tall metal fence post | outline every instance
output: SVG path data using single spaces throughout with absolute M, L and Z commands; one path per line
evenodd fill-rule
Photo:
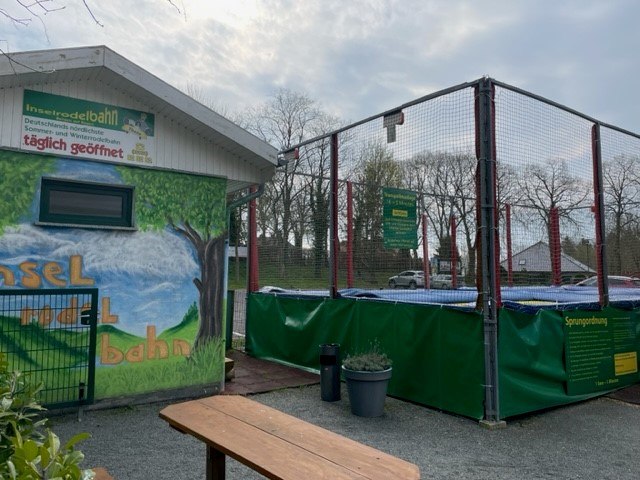
M 457 227 L 456 218 L 454 215 L 450 215 L 449 219 L 450 223 L 450 246 L 451 250 L 450 257 L 450 265 L 452 288 L 456 289 L 458 285 L 457 276 L 457 265 L 458 261 L 457 256 Z
M 507 260 L 507 278 L 508 286 L 511 287 L 513 286 L 513 257 L 512 252 L 511 217 L 511 207 L 510 203 L 505 205 L 506 238 Z
M 353 199 L 352 184 L 351 180 L 346 182 L 347 190 L 347 247 L 346 251 L 347 255 L 347 288 L 353 288 L 354 281 L 353 258 Z
M 338 133 L 331 134 L 331 156 L 330 187 L 331 191 L 330 200 L 330 256 L 331 260 L 330 283 L 330 293 L 332 298 L 336 298 L 338 289 L 339 244 L 338 229 L 338 143 Z
M 428 248 L 427 225 L 427 221 L 428 217 L 425 212 L 422 216 L 422 229 L 423 251 L 423 262 L 424 284 L 424 289 L 430 289 L 430 273 L 429 252 Z
M 608 269 L 606 259 L 606 244 L 605 240 L 606 236 L 605 221 L 603 213 L 605 208 L 604 203 L 603 178 L 601 144 L 600 125 L 597 123 L 592 126 L 592 148 L 593 170 L 594 198 L 594 208 L 596 236 L 596 268 L 598 281 L 599 301 L 601 306 L 607 306 L 609 303 L 608 280 Z
M 225 335 L 225 339 L 226 343 L 225 348 L 228 350 L 232 348 L 233 330 L 233 325 L 235 305 L 235 290 L 228 290 L 227 293 L 226 325 Z
M 249 202 L 249 226 L 248 224 L 249 235 L 248 284 L 247 286 L 248 292 L 256 292 L 259 288 L 258 257 L 257 234 L 257 223 L 256 200 L 254 199 Z M 256 187 L 251 187 L 251 193 L 256 192 Z
M 481 257 L 482 293 L 484 324 L 485 400 L 483 425 L 493 427 L 503 424 L 500 420 L 498 374 L 498 356 L 497 349 L 499 296 L 496 271 L 497 231 L 495 227 L 497 218 L 495 192 L 496 192 L 495 175 L 496 164 L 493 125 L 493 91 L 491 78 L 482 78 L 477 89 L 477 129 L 479 145 L 477 149 L 479 156 L 478 160 L 480 200 L 479 204 L 481 221 L 479 234 L 481 249 L 479 253 Z
M 562 282 L 561 267 L 561 245 L 560 234 L 559 211 L 558 207 L 551 207 L 549 213 L 549 246 L 550 250 L 551 272 L 552 273 L 551 280 L 552 285 L 556 286 L 560 286 Z

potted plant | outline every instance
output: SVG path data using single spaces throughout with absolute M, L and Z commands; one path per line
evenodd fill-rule
M 342 369 L 346 384 L 352 413 L 359 416 L 368 417 L 374 417 L 381 416 L 384 412 L 384 405 L 388 383 L 392 373 L 392 362 L 386 353 L 382 352 L 378 342 L 373 342 L 368 350 L 360 353 L 347 355 L 343 362 Z

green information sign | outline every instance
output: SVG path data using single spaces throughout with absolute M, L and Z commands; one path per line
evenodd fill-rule
M 574 395 L 618 388 L 638 381 L 638 335 L 636 331 L 637 319 L 635 313 L 606 309 L 600 312 L 575 311 L 564 313 L 565 347 L 565 360 L 567 371 L 567 394 Z
M 48 153 L 64 157 L 73 157 L 123 163 L 153 164 L 156 150 L 155 129 L 155 118 L 152 113 L 129 109 L 117 106 L 35 91 L 25 90 L 23 99 L 21 143 L 20 149 L 42 153 Z
M 383 188 L 383 223 L 384 245 L 384 249 L 416 249 L 418 245 L 417 236 L 416 196 L 415 192 L 392 188 Z

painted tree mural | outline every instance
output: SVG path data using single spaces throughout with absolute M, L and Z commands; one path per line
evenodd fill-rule
M 200 268 L 200 277 L 192 279 L 199 293 L 199 326 L 194 343 L 194 350 L 203 347 L 212 337 L 222 336 L 222 315 L 224 268 L 224 246 L 226 235 L 225 209 L 226 191 L 226 182 L 222 179 L 164 171 L 155 171 L 143 169 L 118 167 L 118 171 L 126 184 L 135 185 L 135 219 L 137 228 L 162 230 L 168 227 L 188 240 L 194 247 Z
M 0 199 L 0 233 L 8 226 L 17 225 L 23 217 L 27 217 L 34 200 L 34 193 L 38 188 L 41 176 L 52 172 L 54 167 L 54 161 L 52 157 L 32 155 L 28 156 L 22 153 L 7 151 L 0 151 Z

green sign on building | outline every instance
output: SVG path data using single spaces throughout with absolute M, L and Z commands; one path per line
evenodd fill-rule
M 393 188 L 383 188 L 383 223 L 384 245 L 384 249 L 416 249 L 418 245 L 417 236 L 416 193 L 411 191 Z
M 567 371 L 567 394 L 573 395 L 613 389 L 638 382 L 638 342 L 636 325 L 638 321 L 635 313 L 606 309 L 599 312 L 589 312 L 583 311 L 565 312 L 564 317 L 565 345 L 565 359 Z
M 132 164 L 153 164 L 156 150 L 155 129 L 155 116 L 151 113 L 86 100 L 29 90 L 24 90 L 21 141 L 20 149 L 42 153 L 48 153 L 64 157 L 74 157 Z

